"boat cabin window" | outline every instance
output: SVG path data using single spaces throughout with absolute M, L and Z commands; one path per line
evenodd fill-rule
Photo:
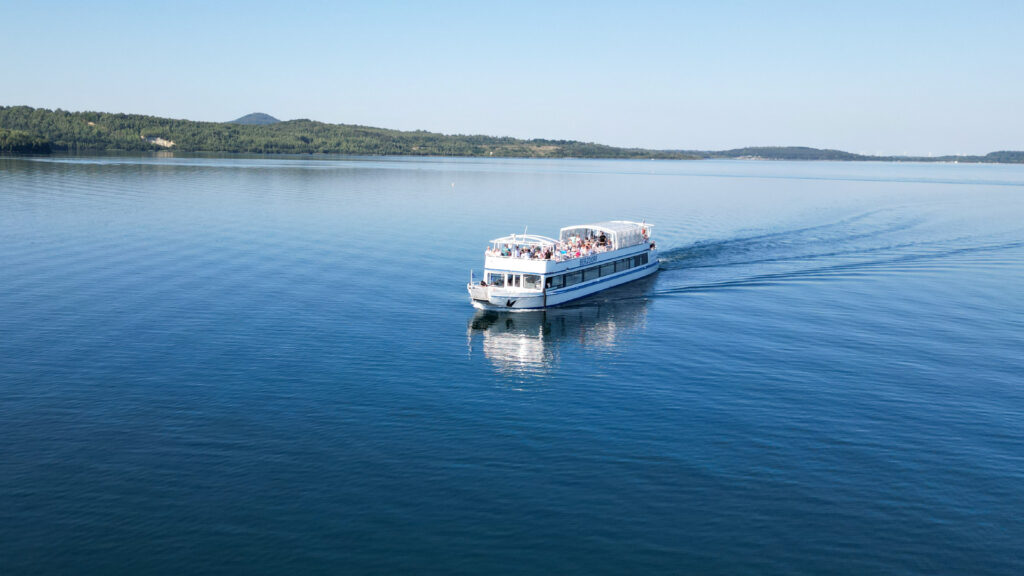
M 492 273 L 487 273 L 486 281 L 489 285 L 496 286 L 504 286 L 504 273 Z
M 638 255 L 625 258 L 615 261 L 563 274 L 553 275 L 545 278 L 544 285 L 547 289 L 558 289 L 594 280 L 600 277 L 609 276 L 648 264 L 649 256 L 646 252 Z M 539 281 L 535 281 L 536 275 L 524 275 L 524 287 L 540 289 Z
M 522 287 L 529 289 L 541 289 L 541 276 L 534 274 L 524 274 L 522 277 Z

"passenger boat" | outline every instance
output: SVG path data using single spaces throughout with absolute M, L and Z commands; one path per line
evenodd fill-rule
M 492 240 L 486 251 L 484 277 L 478 281 L 472 271 L 467 289 L 473 306 L 480 309 L 517 311 L 542 309 L 582 298 L 603 290 L 648 276 L 657 271 L 659 264 L 655 242 L 651 239 L 651 224 L 621 220 L 571 226 L 560 229 L 559 239 L 527 234 L 514 234 Z

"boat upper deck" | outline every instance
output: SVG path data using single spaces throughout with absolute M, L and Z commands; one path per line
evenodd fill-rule
M 515 234 L 492 240 L 486 251 L 485 267 L 489 269 L 500 269 L 542 273 L 570 268 L 604 259 L 601 255 L 616 252 L 634 252 L 636 247 L 647 244 L 650 239 L 650 225 L 643 222 L 619 221 L 598 222 L 561 228 L 559 240 L 539 235 Z

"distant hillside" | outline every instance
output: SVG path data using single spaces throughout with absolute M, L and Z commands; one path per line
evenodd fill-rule
M 1008 163 L 1024 163 L 1024 151 L 995 151 L 997 152 L 992 152 L 983 157 L 985 162 Z
M 421 131 L 402 131 L 346 124 L 330 124 L 308 120 L 279 121 L 263 113 L 250 114 L 232 122 L 199 122 L 142 115 L 38 109 L 25 106 L 0 107 L 0 153 L 44 153 L 48 150 L 59 152 L 175 150 L 185 152 L 254 153 L 328 153 L 358 155 L 468 156 L 477 157 L 669 159 L 730 158 L 752 158 L 774 160 L 916 161 L 926 162 L 941 161 L 1008 163 L 1024 163 L 1024 151 L 1000 151 L 981 156 L 907 157 L 901 156 L 867 156 L 842 151 L 801 147 L 751 147 L 720 151 L 670 150 L 623 148 L 569 140 L 522 139 L 477 135 L 450 135 Z
M 921 157 L 922 156 L 885 156 L 863 155 L 838 150 L 803 147 L 747 147 L 723 151 L 689 152 L 705 158 L 746 158 L 772 160 L 821 160 L 844 161 L 893 161 L 934 162 L 997 163 L 1024 163 L 1024 151 L 1003 151 L 993 152 L 983 156 L 955 155 Z
M 704 154 L 711 157 L 728 158 L 750 158 L 780 160 L 859 160 L 866 158 L 860 155 L 839 150 L 821 149 L 806 147 L 745 147 L 743 148 L 713 152 L 705 152 Z
M 234 124 L 251 125 L 268 125 L 280 122 L 281 121 L 267 114 L 259 112 L 248 114 L 230 122 Z
M 265 153 L 327 153 L 370 155 L 467 156 L 577 158 L 643 158 L 688 159 L 696 156 L 680 152 L 610 147 L 598 144 L 561 140 L 522 140 L 513 138 L 476 135 L 449 135 L 420 131 L 403 131 L 344 124 L 330 124 L 308 120 L 292 120 L 263 125 L 188 121 L 141 115 L 38 109 L 25 106 L 0 107 L 0 128 L 20 130 L 47 141 L 54 151 L 76 152 L 113 150 L 124 151 L 163 150 L 172 143 L 175 151 L 192 152 Z

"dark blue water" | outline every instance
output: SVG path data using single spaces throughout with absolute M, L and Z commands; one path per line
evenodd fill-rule
M 0 160 L 0 574 L 510 573 L 1021 574 L 1024 563 L 1024 166 L 846 163 L 327 159 L 77 158 Z M 545 314 L 495 315 L 472 311 L 463 288 L 471 267 L 480 272 L 486 240 L 523 229 L 552 236 L 563 225 L 608 218 L 651 220 L 665 260 L 657 277 Z

